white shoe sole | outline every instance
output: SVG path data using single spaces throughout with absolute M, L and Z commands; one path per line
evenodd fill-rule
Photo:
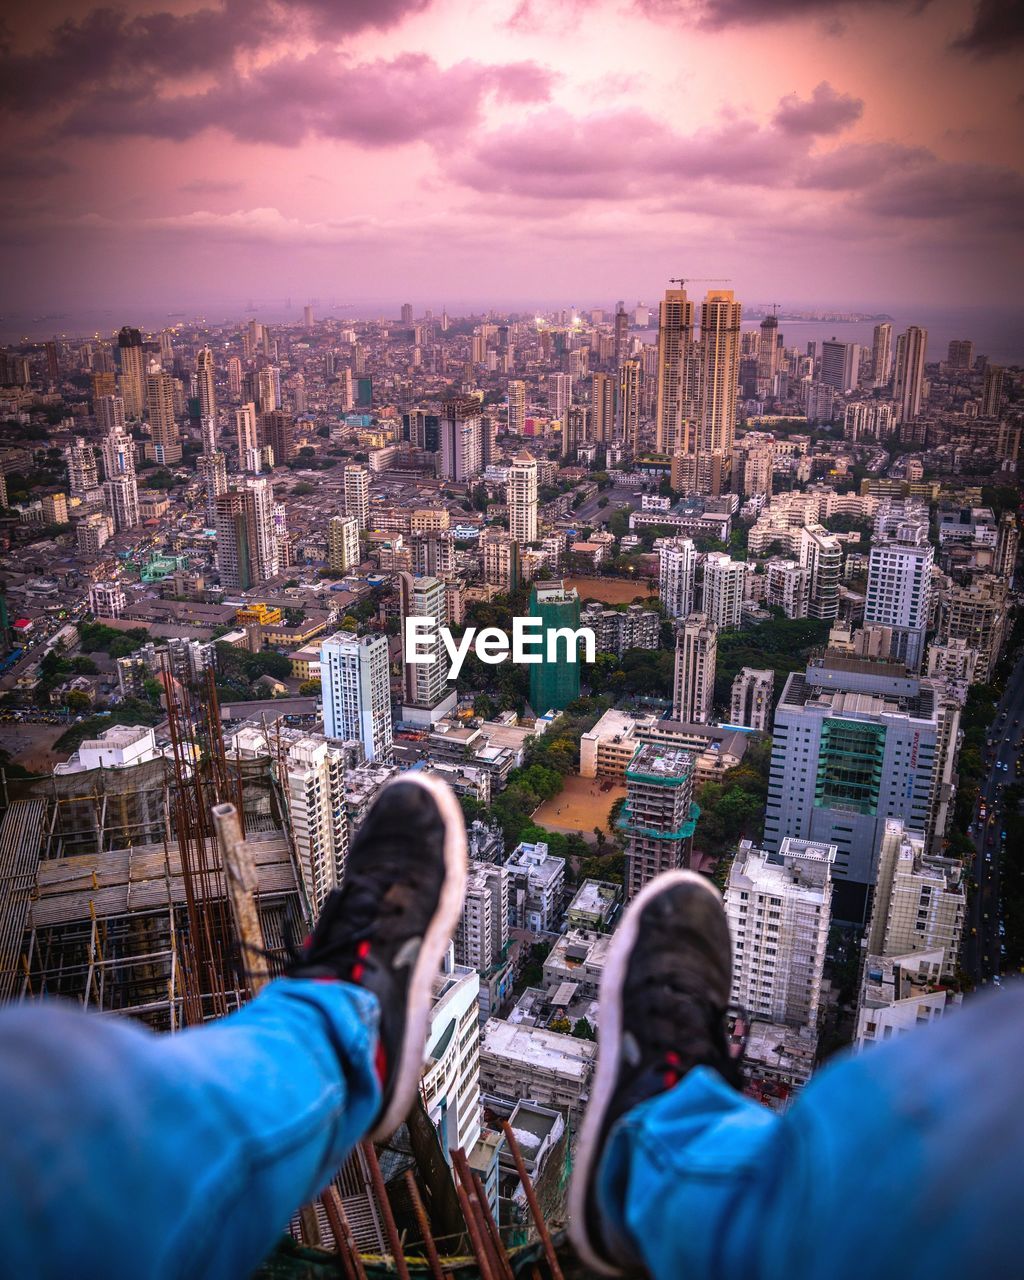
M 586 1227 L 587 1194 L 596 1172 L 594 1167 L 601 1154 L 599 1146 L 605 1114 L 619 1075 L 622 1031 L 622 994 L 626 970 L 637 940 L 641 914 L 650 901 L 668 886 L 682 883 L 700 885 L 721 902 L 721 895 L 710 880 L 689 869 L 663 872 L 649 882 L 629 905 L 610 943 L 600 986 L 598 1010 L 598 1058 L 592 1089 L 580 1132 L 569 1194 L 569 1236 L 578 1256 L 589 1269 L 602 1276 L 621 1276 L 625 1271 L 611 1265 L 594 1252 Z
M 431 1009 L 433 984 L 462 913 L 467 875 L 467 843 L 461 806 L 447 783 L 410 771 L 396 776 L 387 784 L 412 783 L 428 791 L 438 806 L 445 829 L 444 849 L 445 875 L 438 907 L 425 933 L 409 982 L 406 1028 L 390 1101 L 369 1136 L 376 1141 L 389 1137 L 407 1117 L 417 1093 L 424 1063 L 424 1053 Z

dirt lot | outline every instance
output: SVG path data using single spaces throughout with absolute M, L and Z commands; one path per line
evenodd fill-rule
M 608 790 L 601 790 L 608 780 L 570 776 L 565 779 L 564 789 L 558 796 L 539 807 L 533 814 L 533 821 L 549 830 L 567 834 L 578 832 L 590 841 L 594 841 L 594 828 L 599 826 L 609 834 L 608 816 L 611 806 L 615 800 L 626 795 L 626 786 L 614 782 Z
M 565 580 L 567 586 L 575 587 L 581 599 L 592 598 L 608 604 L 630 604 L 637 597 L 644 599 L 652 595 L 657 598 L 657 587 L 652 593 L 646 580 L 628 580 L 599 577 L 570 577 Z
M 13 761 L 34 773 L 50 774 L 55 764 L 65 762 L 69 753 L 63 750 L 55 755 L 51 749 L 53 744 L 66 729 L 67 725 L 0 723 L 0 747 L 9 752 Z

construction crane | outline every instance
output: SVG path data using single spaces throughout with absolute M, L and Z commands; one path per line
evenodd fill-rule
M 690 277 L 688 278 L 669 278 L 669 283 L 679 283 L 682 289 L 688 282 L 695 283 L 704 283 L 719 282 L 717 283 L 731 282 L 731 278 L 698 278 Z

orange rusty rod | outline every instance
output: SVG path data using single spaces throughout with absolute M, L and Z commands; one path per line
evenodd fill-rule
M 553 1280 L 564 1280 L 555 1252 L 551 1237 L 544 1219 L 513 1129 L 507 1119 L 502 1119 L 501 1126 L 517 1169 L 534 1221 L 539 1233 L 550 1272 Z

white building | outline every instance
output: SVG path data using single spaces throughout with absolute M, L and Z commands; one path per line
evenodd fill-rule
M 132 528 L 140 523 L 138 492 L 135 465 L 135 443 L 122 426 L 115 425 L 104 438 L 102 448 L 105 475 L 104 486 L 104 497 L 107 508 L 114 521 L 116 531 Z
M 336 740 L 354 739 L 362 743 L 367 760 L 371 762 L 388 762 L 394 745 L 390 695 L 388 643 L 385 636 L 354 636 L 342 632 L 324 639 L 320 651 L 323 718 L 325 737 Z
M 359 531 L 367 529 L 369 522 L 369 472 L 360 465 L 347 465 L 344 469 L 343 475 L 345 514 L 356 519 Z
M 928 522 L 902 524 L 896 534 L 871 547 L 864 623 L 884 625 L 892 629 L 891 658 L 904 662 L 914 673 L 921 670 L 928 619 L 929 596 L 934 550 L 928 539 Z
M 739 627 L 741 622 L 745 583 L 748 567 L 745 562 L 732 559 L 728 554 L 720 552 L 711 552 L 706 555 L 704 565 L 702 599 L 702 611 L 718 629 L 734 629 Z
M 411 662 L 403 659 L 403 687 L 401 717 L 404 722 L 427 725 L 435 724 L 454 709 L 457 701 L 456 686 L 448 680 L 449 662 L 441 631 L 447 623 L 446 583 L 434 577 L 419 577 L 403 572 L 398 574 L 401 616 L 404 628 L 407 618 L 430 619 L 431 629 L 417 640 L 418 651 L 427 661 Z
M 328 527 L 328 566 L 334 573 L 345 574 L 358 565 L 360 561 L 359 522 L 355 515 L 343 515 L 331 518 Z
M 758 669 L 743 667 L 734 679 L 731 690 L 730 723 L 734 725 L 747 726 L 761 732 L 767 732 L 770 726 L 774 685 L 774 671 L 770 669 Z
M 89 589 L 89 606 L 91 611 L 96 618 L 112 618 L 117 619 L 121 617 L 126 603 L 126 597 L 123 589 L 116 581 L 92 583 Z
M 835 846 L 786 837 L 778 857 L 753 847 L 749 841 L 743 841 L 731 868 L 725 894 L 725 907 L 733 943 L 733 999 L 755 1018 L 816 1029 L 830 917 L 831 869 L 836 853 Z
M 153 760 L 158 756 L 154 729 L 141 726 L 122 726 L 118 725 L 103 731 L 97 738 L 83 741 L 69 760 L 54 767 L 54 775 L 66 775 L 99 768 L 127 768 Z
M 577 1114 L 582 1110 L 587 1098 L 596 1056 L 596 1043 L 523 1023 L 515 1024 L 492 1017 L 484 1026 L 480 1060 L 481 1084 L 485 1094 L 511 1101 L 527 1100 Z
M 455 956 L 458 963 L 485 973 L 502 959 L 509 940 L 510 904 L 510 872 L 506 866 L 470 860 L 462 915 L 454 940 Z
M 668 615 L 675 618 L 684 617 L 693 611 L 695 594 L 695 578 L 697 554 L 693 541 L 688 538 L 670 538 L 661 540 L 658 545 L 659 559 L 659 598 Z
M 565 876 L 565 860 L 550 854 L 546 842 L 521 842 L 505 862 L 511 878 L 511 915 L 517 927 L 536 933 L 551 931 L 557 925 Z
M 453 965 L 449 954 L 434 993 L 427 1038 L 426 1057 L 420 1087 L 427 1113 L 436 1128 L 442 1151 L 461 1148 L 468 1152 L 476 1143 L 481 1133 L 481 1080 L 479 1010 L 478 1006 L 479 978 L 476 970 Z
M 937 1020 L 962 1003 L 961 995 L 939 985 L 947 965 L 945 952 L 940 948 L 933 951 L 917 951 L 902 955 L 881 957 L 868 954 L 859 1000 L 857 1023 L 853 1044 L 857 1053 L 872 1044 L 880 1043 Z
M 800 562 L 809 572 L 809 593 L 808 616 L 819 619 L 830 620 L 838 616 L 842 560 L 842 548 L 838 538 L 829 533 L 821 525 L 813 524 L 800 530 Z
M 538 471 L 536 459 L 524 451 L 515 458 L 509 470 L 507 496 L 510 537 L 522 548 L 536 541 L 538 534 L 537 514 L 538 510 Z
M 329 892 L 341 884 L 348 848 L 348 830 L 346 818 L 344 753 L 319 737 L 305 735 L 288 744 L 283 754 L 284 782 L 288 801 L 288 809 L 296 855 L 306 893 L 314 915 L 318 915 Z
M 705 614 L 696 613 L 683 618 L 677 625 L 677 630 L 673 694 L 673 716 L 675 720 L 693 723 L 710 723 L 712 716 L 717 656 L 717 628 Z
M 765 604 L 769 607 L 781 608 L 787 617 L 792 619 L 807 618 L 809 608 L 810 586 L 810 571 L 795 560 L 773 558 L 767 562 L 765 573 Z

